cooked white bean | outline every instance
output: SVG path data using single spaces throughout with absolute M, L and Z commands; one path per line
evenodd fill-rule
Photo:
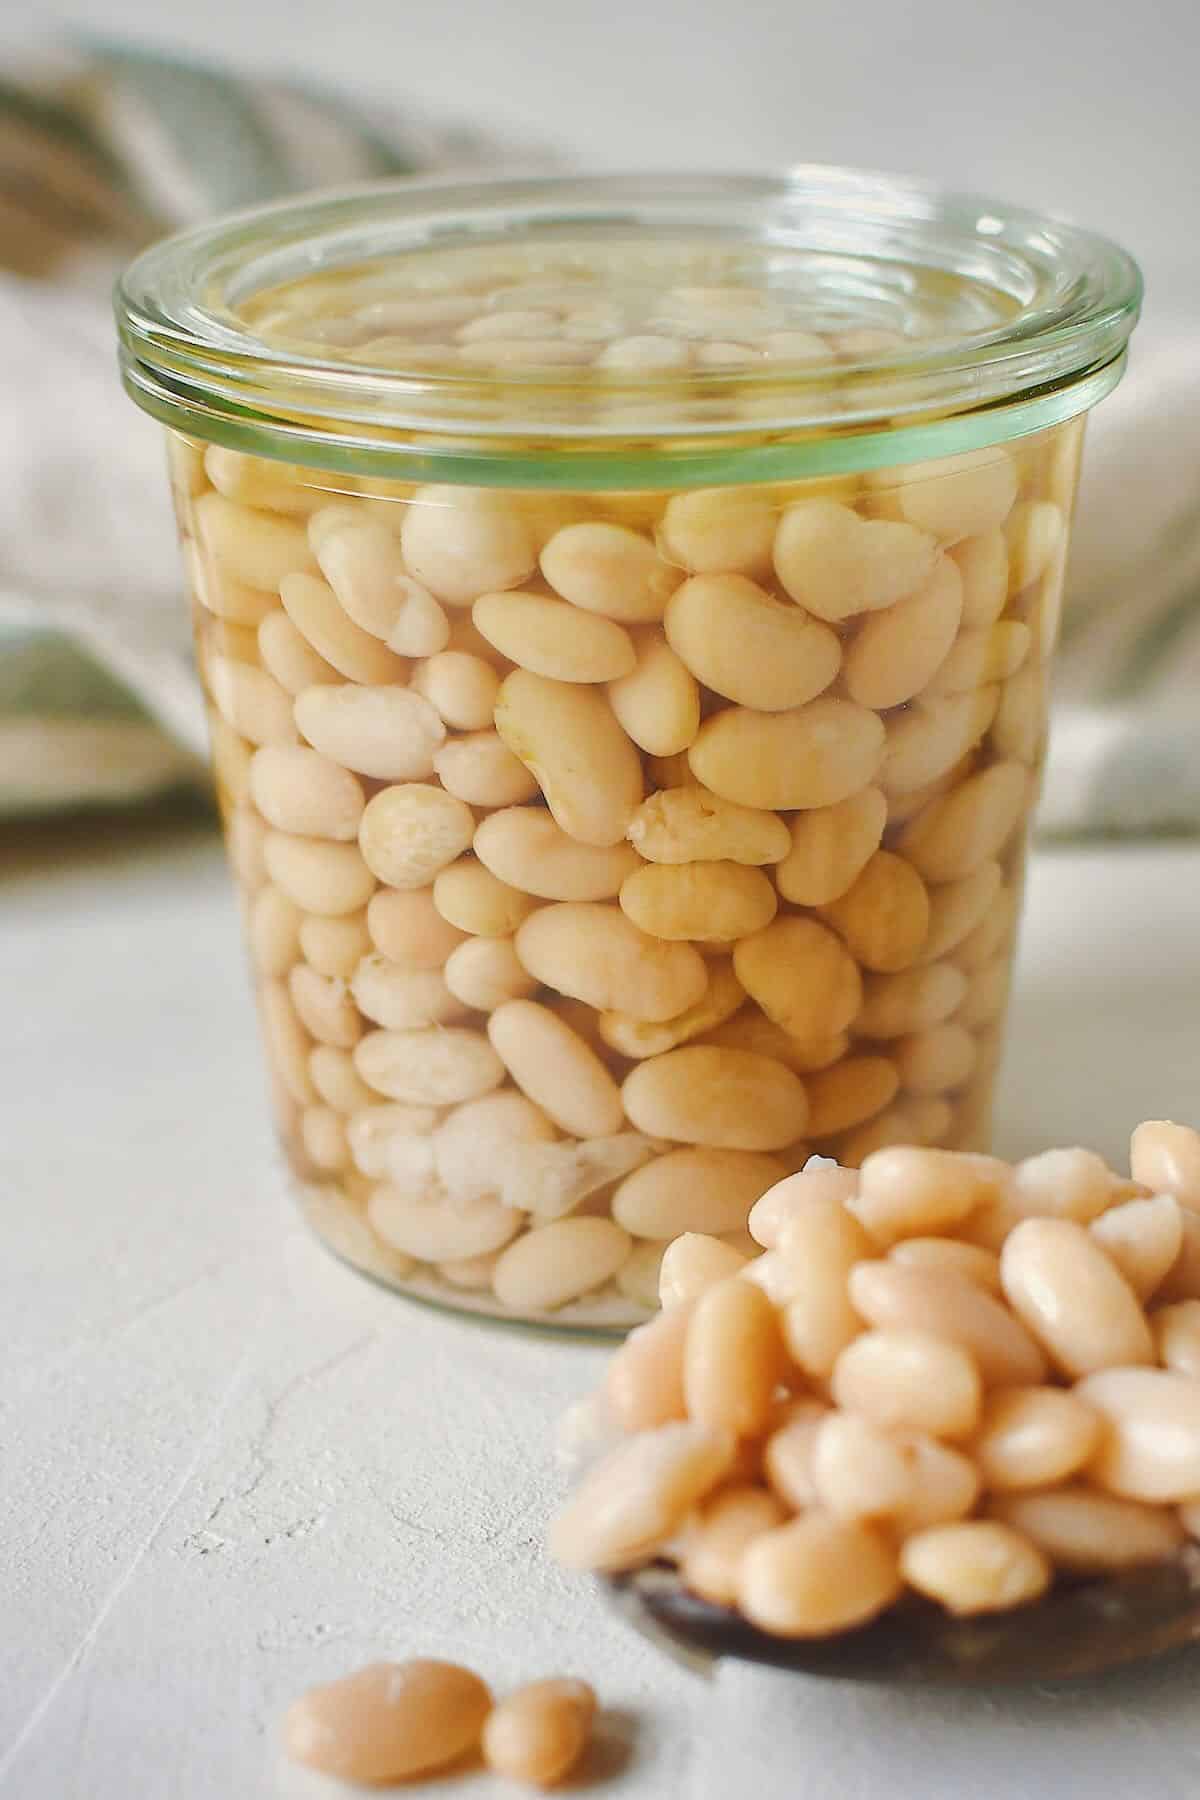
M 729 964 L 722 962 L 709 964 L 708 985 L 698 1001 L 666 1021 L 652 1024 L 625 1012 L 602 1011 L 596 1021 L 596 1028 L 603 1042 L 621 1055 L 637 1060 L 658 1055 L 709 1032 L 731 1017 L 746 1000 L 745 992 Z
M 959 568 L 963 582 L 963 628 L 976 628 L 992 624 L 1004 610 L 1008 592 L 1008 548 L 1003 529 L 995 528 L 963 540 L 952 547 L 950 553 Z
M 303 964 L 297 964 L 288 975 L 288 988 L 297 1013 L 311 1036 L 319 1042 L 351 1050 L 362 1035 L 363 1026 L 344 980 L 324 976 Z
M 354 775 L 307 746 L 290 744 L 262 747 L 256 752 L 251 766 L 250 789 L 256 807 L 269 824 L 281 830 L 308 837 L 354 841 L 365 802 L 361 785 Z
M 1097 1410 L 1105 1420 L 1106 1432 L 1088 1471 L 1100 1487 L 1125 1498 L 1148 1501 L 1172 1502 L 1188 1500 L 1200 1492 L 1200 1383 L 1185 1375 L 1165 1370 L 1129 1367 L 1107 1367 L 1081 1381 L 1075 1390 L 1080 1399 Z
M 729 1278 L 707 1289 L 697 1300 L 689 1320 L 684 1347 L 683 1386 L 688 1416 L 696 1422 L 743 1437 L 756 1436 L 767 1428 L 775 1391 L 785 1367 L 785 1355 L 776 1310 L 764 1292 L 751 1283 Z
M 919 1096 L 937 1096 L 957 1090 L 968 1080 L 975 1066 L 978 1053 L 974 1037 L 959 1024 L 945 1024 L 901 1038 L 895 1049 L 896 1063 L 901 1083 L 908 1093 Z
M 266 618 L 279 612 L 276 594 L 257 589 L 233 577 L 228 570 L 214 566 L 192 541 L 184 540 L 182 552 L 190 593 L 205 611 L 227 621 L 257 629 Z
M 821 1511 L 814 1511 L 754 1538 L 742 1555 L 737 1578 L 737 1599 L 740 1610 L 758 1629 L 783 1638 L 822 1637 L 860 1625 L 884 1610 L 899 1594 L 901 1583 L 895 1552 L 877 1529 L 855 1521 L 839 1520 Z
M 900 1569 L 907 1583 L 957 1615 L 972 1615 L 1009 1609 L 1035 1600 L 1048 1587 L 1053 1574 L 1049 1561 L 1033 1540 L 998 1520 L 971 1520 L 936 1526 L 907 1537 L 900 1551 Z
M 518 669 L 503 682 L 495 712 L 496 729 L 506 744 L 535 775 L 558 825 L 570 836 L 590 846 L 611 846 L 620 843 L 643 793 L 642 769 L 637 751 L 616 720 L 605 698 L 590 688 L 553 681 Z
M 553 1221 L 515 1241 L 499 1259 L 493 1277 L 493 1290 L 500 1302 L 511 1311 L 524 1314 L 552 1311 L 601 1286 L 613 1278 L 632 1251 L 632 1239 L 609 1219 L 577 1217 Z
M 1019 1207 L 1027 1214 L 1068 1218 L 1084 1225 L 1099 1217 L 1117 1198 L 1118 1182 L 1101 1157 L 1095 1153 L 1078 1147 L 1046 1151 L 1024 1159 L 1015 1165 L 1012 1174 L 1012 1193 Z
M 263 670 L 224 655 L 214 654 L 207 661 L 208 686 L 215 706 L 227 725 L 256 746 L 293 744 L 296 739 L 296 725 L 292 715 L 292 699 L 285 689 Z
M 1180 1206 L 1172 1194 L 1138 1198 L 1110 1208 L 1090 1225 L 1091 1235 L 1113 1262 L 1143 1304 L 1154 1293 L 1178 1259 L 1183 1242 L 1183 1223 Z
M 904 830 L 899 849 L 928 881 L 952 881 L 971 874 L 998 854 L 1021 821 L 1030 799 L 1030 773 L 1022 764 L 999 762 L 969 779 L 944 798 L 933 802 Z
M 426 1774 L 457 1761 L 477 1746 L 493 1699 L 485 1685 L 472 1672 L 449 1663 L 418 1659 L 402 1663 L 376 1662 L 337 1681 L 311 1689 L 289 1709 L 284 1727 L 284 1744 L 290 1758 L 347 1781 L 366 1783 L 395 1782 Z
M 480 731 L 448 740 L 433 756 L 434 770 L 446 791 L 470 805 L 491 809 L 509 807 L 531 799 L 538 793 L 536 779 L 493 731 Z
M 611 710 L 631 740 L 649 755 L 670 756 L 685 751 L 695 738 L 701 719 L 700 695 L 696 680 L 684 662 L 660 631 L 648 630 L 638 635 L 635 668 L 619 679 L 611 681 L 607 690 Z
M 342 685 L 343 677 L 319 655 L 282 609 L 268 612 L 258 627 L 257 636 L 260 658 L 270 675 L 294 698 L 306 689 L 321 685 Z
M 479 937 L 509 937 L 538 904 L 501 881 L 473 856 L 466 855 L 439 871 L 433 882 L 433 898 L 438 911 L 462 932 Z
M 301 954 L 300 929 L 303 915 L 293 901 L 280 890 L 268 884 L 255 897 L 251 911 L 248 933 L 252 956 L 256 967 L 263 976 L 272 977 L 284 976 Z
M 619 907 L 594 903 L 556 903 L 532 912 L 516 932 L 515 947 L 520 961 L 538 981 L 601 1010 L 614 1010 L 653 1022 L 668 1021 L 699 1001 L 708 983 L 707 968 L 696 950 L 684 943 L 664 943 L 640 930 Z
M 313 561 L 303 525 L 245 507 L 215 492 L 202 495 L 193 505 L 197 535 L 205 550 L 219 567 L 251 588 L 270 593 L 277 592 L 281 581 L 291 572 L 312 569 Z
M 968 693 L 922 697 L 904 712 L 894 715 L 887 721 L 885 754 L 879 779 L 895 805 L 897 797 L 905 796 L 905 805 L 919 801 L 927 789 L 949 775 L 986 734 L 995 717 L 1000 699 L 1000 689 L 992 684 Z
M 1165 1508 L 1114 1497 L 1082 1484 L 1072 1484 L 1041 1492 L 1005 1494 L 989 1503 L 992 1514 L 1018 1529 L 1041 1548 L 1061 1570 L 1080 1575 L 1103 1575 L 1167 1559 L 1184 1541 L 1184 1531 L 1177 1517 Z
M 378 952 L 361 958 L 350 984 L 350 990 L 361 1013 L 376 1024 L 395 1030 L 407 1030 L 450 1021 L 464 1016 L 468 1008 L 450 992 L 440 972 L 410 970 L 391 963 Z
M 544 1144 L 552 1141 L 556 1133 L 545 1113 L 525 1096 L 508 1088 L 460 1104 L 438 1127 L 433 1136 L 433 1150 L 438 1180 L 453 1202 L 496 1196 L 502 1186 L 504 1157 L 516 1145 Z
M 464 934 L 442 917 L 434 904 L 432 886 L 400 891 L 380 891 L 373 895 L 366 912 L 367 929 L 374 947 L 391 960 L 407 968 L 426 969 L 443 967 L 452 951 L 464 941 Z
M 725 573 L 692 576 L 673 593 L 663 621 L 669 644 L 699 681 L 730 700 L 771 713 L 801 706 L 829 688 L 842 662 L 841 644 L 835 632 L 794 605 L 782 601 L 743 575 Z
M 1046 1363 L 1032 1336 L 1008 1311 L 1006 1307 L 971 1280 L 948 1269 L 921 1268 L 891 1260 L 860 1262 L 849 1275 L 849 1297 L 860 1317 L 880 1330 L 926 1329 L 969 1351 L 985 1382 L 994 1386 L 1035 1385 L 1045 1379 Z
M 776 575 L 791 598 L 819 618 L 837 623 L 855 615 L 888 607 L 918 589 L 931 573 L 937 551 L 936 538 L 907 524 L 863 519 L 850 508 L 830 500 L 818 499 L 802 501 L 784 511 L 777 530 L 773 551 Z
M 551 1526 L 548 1545 L 556 1559 L 570 1568 L 617 1570 L 638 1565 L 670 1538 L 692 1507 L 717 1485 L 732 1464 L 735 1444 L 728 1434 L 682 1420 L 634 1435 L 590 1469 Z
M 330 1106 L 314 1106 L 304 1110 L 300 1119 L 300 1140 L 305 1153 L 317 1169 L 330 1174 L 335 1174 L 345 1169 L 350 1159 L 346 1139 L 344 1119 Z
M 367 902 L 375 888 L 375 878 L 356 845 L 294 836 L 269 830 L 262 847 L 266 869 L 275 885 L 304 911 L 325 916 L 342 916 L 359 911 Z
M 386 1177 L 389 1172 L 391 1146 L 399 1140 L 427 1137 L 434 1130 L 439 1114 L 433 1107 L 379 1103 L 366 1106 L 352 1115 L 347 1123 L 347 1134 L 350 1150 L 355 1166 L 363 1176 L 377 1180 Z
M 554 900 L 593 901 L 616 897 L 625 878 L 639 866 L 639 857 L 627 843 L 604 847 L 577 843 L 540 807 L 511 807 L 479 822 L 473 845 L 478 858 L 502 880 L 527 893 Z
M 453 606 L 466 606 L 482 593 L 516 587 L 530 575 L 536 565 L 536 541 L 531 522 L 510 498 L 494 491 L 447 485 L 420 488 L 405 509 L 399 539 L 407 571 L 442 601 Z
M 612 1198 L 612 1216 L 633 1235 L 643 1238 L 673 1239 L 687 1232 L 713 1236 L 744 1228 L 752 1206 L 766 1190 L 782 1179 L 785 1170 L 774 1158 L 760 1153 L 714 1148 L 677 1149 L 646 1164 L 623 1181 Z
M 688 1045 L 639 1064 L 625 1079 L 621 1093 L 626 1113 L 633 1124 L 649 1136 L 720 1148 L 770 1151 L 788 1146 L 804 1133 L 808 1104 L 802 1083 L 791 1071 L 769 1057 L 711 1046 Z
M 984 863 L 971 875 L 930 890 L 930 921 L 921 957 L 923 961 L 934 961 L 954 951 L 989 915 L 1001 892 L 1003 877 L 1000 865 L 992 860 Z
M 334 761 L 361 774 L 388 781 L 419 781 L 433 773 L 433 755 L 446 739 L 445 725 L 428 701 L 408 688 L 393 686 L 369 688 L 347 684 L 340 686 L 318 685 L 301 692 L 294 701 L 295 722 L 309 743 Z
M 547 1007 L 520 998 L 497 1007 L 488 1020 L 488 1035 L 496 1052 L 518 1086 L 566 1132 L 581 1138 L 610 1136 L 620 1132 L 624 1119 L 620 1092 L 607 1069 L 579 1035 Z
M 389 886 L 401 889 L 423 888 L 470 846 L 475 830 L 474 815 L 465 803 L 435 786 L 413 782 L 383 789 L 368 802 L 359 827 L 359 848 L 368 868 Z
M 553 596 L 521 590 L 481 595 L 471 611 L 476 628 L 507 658 L 520 667 L 559 681 L 588 683 L 615 681 L 632 673 L 637 660 L 633 642 L 628 632 L 611 620 L 584 612 Z
M 705 1035 L 705 1042 L 728 1048 L 747 1050 L 774 1058 L 799 1075 L 829 1067 L 849 1051 L 849 1039 L 845 1032 L 802 1038 L 793 1035 L 766 1017 L 757 1006 L 744 1006 L 723 1024 Z
M 635 1306 L 648 1313 L 655 1313 L 659 1306 L 659 1283 L 662 1259 L 668 1246 L 664 1243 L 649 1240 L 637 1244 L 626 1262 L 618 1272 L 615 1282 L 618 1292 Z
M 839 1032 L 849 1026 L 859 1013 L 863 990 L 858 966 L 838 937 L 825 926 L 812 919 L 789 917 L 777 919 L 764 929 L 740 941 L 734 949 L 734 966 L 738 979 L 768 1017 L 795 1036 L 810 1039 Z
M 286 576 L 280 586 L 280 595 L 285 611 L 300 632 L 326 662 L 351 681 L 373 684 L 403 683 L 408 665 L 376 638 L 353 622 L 341 605 L 332 588 L 322 578 L 301 572 Z
M 369 1086 L 385 1096 L 419 1105 L 442 1106 L 478 1097 L 501 1085 L 505 1067 L 482 1033 L 459 1027 L 435 1027 L 403 1032 L 376 1031 L 367 1034 L 355 1048 L 355 1067 Z
M 1136 1295 L 1114 1265 L 1081 1225 L 1064 1218 L 1030 1218 L 1015 1227 L 1006 1241 L 1001 1256 L 1002 1285 L 1010 1304 L 1064 1374 L 1076 1377 L 1154 1361 L 1151 1333 Z
M 423 1195 L 386 1182 L 374 1188 L 367 1203 L 367 1219 L 384 1242 L 421 1261 L 436 1262 L 489 1254 L 510 1243 L 523 1224 L 523 1215 L 490 1198 L 449 1205 L 436 1188 Z
M 773 884 L 759 869 L 725 861 L 705 861 L 682 864 L 648 864 L 627 877 L 620 892 L 620 908 L 640 929 L 659 939 L 721 944 L 733 942 L 765 927 L 775 915 L 778 902 Z
M 901 1442 L 865 1418 L 852 1414 L 832 1411 L 819 1422 L 814 1439 L 812 1457 L 812 1479 L 819 1504 L 838 1517 L 848 1519 L 886 1519 L 900 1514 L 911 1502 L 913 1495 L 913 1472 Z
M 1200 1132 L 1168 1121 L 1145 1121 L 1134 1130 L 1131 1145 L 1131 1170 L 1134 1179 L 1157 1192 L 1170 1192 L 1184 1206 L 1200 1212 Z
M 471 938 L 459 944 L 447 958 L 444 969 L 444 980 L 448 990 L 472 1010 L 490 1012 L 506 1001 L 523 997 L 535 989 L 538 983 L 525 969 L 517 956 L 511 937 Z
M 905 1267 L 960 1276 L 998 1297 L 1001 1292 L 999 1260 L 995 1253 L 975 1244 L 939 1236 L 900 1239 L 888 1252 L 888 1259 Z
M 658 1297 L 663 1309 L 684 1310 L 709 1288 L 731 1277 L 745 1272 L 751 1265 L 744 1254 L 721 1238 L 694 1232 L 685 1232 L 671 1240 L 663 1252 L 659 1272 Z
M 975 1207 L 997 1197 L 997 1185 L 986 1164 L 979 1165 L 969 1158 L 938 1150 L 899 1147 L 880 1151 L 867 1158 L 860 1169 L 855 1211 L 872 1237 L 885 1247 L 901 1238 L 953 1230 Z
M 1195 1379 L 1200 1377 L 1200 1300 L 1186 1300 L 1157 1309 L 1150 1319 L 1158 1358 L 1169 1371 Z
M 578 1209 L 586 1199 L 615 1183 L 646 1162 L 656 1152 L 654 1142 L 635 1132 L 622 1132 L 608 1137 L 511 1146 L 500 1159 L 502 1199 L 543 1220 L 558 1219 Z
M 258 998 L 264 1036 L 269 1062 L 291 1098 L 301 1105 L 311 1105 L 317 1096 L 307 1067 L 311 1042 L 297 1015 L 286 984 L 281 981 L 266 981 L 259 989 Z
M 880 766 L 886 734 L 877 714 L 841 698 L 823 697 L 788 712 L 762 713 L 732 706 L 705 721 L 688 753 L 690 768 L 703 784 L 725 798 L 748 806 L 785 810 L 831 806 L 857 793 L 871 782 Z
M 311 1050 L 308 1061 L 309 1074 L 316 1092 L 326 1105 L 339 1114 L 349 1115 L 372 1106 L 373 1095 L 356 1071 L 351 1055 L 345 1050 L 331 1045 L 319 1044 Z
M 875 972 L 898 972 L 916 962 L 927 940 L 931 902 L 923 880 L 906 860 L 887 850 L 877 850 L 845 893 L 822 909 L 823 915 L 842 937 L 859 964 Z
M 428 701 L 446 726 L 465 731 L 479 731 L 491 727 L 501 678 L 490 662 L 459 649 L 448 649 L 421 662 L 412 676 L 410 688 Z
M 640 855 L 655 864 L 676 864 L 729 862 L 751 866 L 778 862 L 788 856 L 791 840 L 787 825 L 773 812 L 740 806 L 694 785 L 653 793 L 636 809 L 628 829 L 628 838 Z
M 654 622 L 662 619 L 668 598 L 680 582 L 680 571 L 663 562 L 651 540 L 625 526 L 597 521 L 586 521 L 568 525 L 554 534 L 541 552 L 541 571 L 552 588 L 575 606 L 623 623 Z
M 861 1035 L 886 1039 L 905 1037 L 941 1024 L 957 1011 L 967 993 L 967 977 L 951 962 L 938 962 L 911 968 L 895 974 L 869 976 L 865 982 L 862 1003 L 856 1018 L 856 1029 Z
M 585 1681 L 554 1679 L 527 1684 L 508 1696 L 488 1716 L 483 1727 L 482 1746 L 485 1763 L 501 1776 L 546 1788 L 560 1781 L 576 1766 L 586 1749 L 596 1706 L 595 1694 Z
M 887 801 L 878 788 L 868 786 L 837 804 L 800 813 L 790 824 L 791 847 L 775 871 L 780 894 L 798 905 L 818 906 L 836 901 L 852 886 L 880 845 L 887 816 Z
M 681 1566 L 685 1583 L 691 1591 L 721 1606 L 732 1606 L 736 1600 L 739 1565 L 748 1546 L 765 1532 L 783 1524 L 787 1515 L 777 1498 L 763 1489 L 747 1486 L 732 1486 L 721 1489 L 704 1507 L 697 1522 L 688 1533 Z
M 870 1243 L 863 1229 L 835 1194 L 813 1184 L 798 1190 L 798 1202 L 781 1224 L 775 1253 L 785 1272 L 783 1286 L 787 1299 L 782 1315 L 784 1337 L 790 1356 L 809 1377 L 820 1380 L 828 1379 L 838 1358 L 861 1330 L 861 1321 L 849 1299 L 848 1279 L 855 1264 L 870 1253 Z
M 1006 525 L 1005 532 L 1010 564 L 1010 592 L 1016 593 L 1025 589 L 1042 575 L 1059 549 L 1065 535 L 1065 521 L 1059 508 L 1052 501 L 1021 501 L 1013 508 Z
M 309 524 L 309 539 L 321 570 L 348 616 L 364 630 L 383 640 L 391 650 L 403 656 L 432 656 L 446 647 L 451 629 L 444 610 L 424 586 L 405 573 L 397 540 L 384 524 L 338 507 L 315 514 Z
M 857 1172 L 844 1169 L 831 1159 L 820 1156 L 810 1156 L 800 1171 L 781 1180 L 757 1201 L 747 1220 L 747 1228 L 756 1242 L 771 1250 L 778 1247 L 784 1225 L 815 1198 L 820 1201 L 828 1199 L 841 1203 L 854 1197 L 857 1191 Z M 870 1247 L 864 1238 L 863 1255 L 871 1255 Z
M 907 471 L 896 492 L 900 510 L 905 519 L 949 544 L 1002 527 L 1017 498 L 1019 475 L 1011 457 L 1000 447 L 991 447 L 917 464 Z
M 866 620 L 846 652 L 844 671 L 845 689 L 852 699 L 865 706 L 886 710 L 911 700 L 926 687 L 949 655 L 958 630 L 962 611 L 962 583 L 956 563 L 941 556 L 924 584 L 910 595 Z
M 871 1055 L 849 1057 L 827 1070 L 814 1072 L 806 1081 L 810 1109 L 807 1133 L 811 1138 L 820 1139 L 836 1135 L 863 1123 L 877 1114 L 893 1100 L 899 1088 L 900 1080 L 896 1065 L 887 1058 Z
M 1073 1393 L 1050 1387 L 1025 1386 L 1008 1388 L 989 1396 L 973 1449 L 986 1487 L 995 1492 L 1046 1487 L 1062 1482 L 1083 1468 L 1093 1455 L 1102 1434 L 1102 1418 Z
M 862 1413 L 884 1427 L 920 1431 L 935 1437 L 964 1437 L 975 1429 L 981 1412 L 982 1384 L 976 1362 L 963 1347 L 925 1330 L 872 1330 L 861 1333 L 839 1354 L 830 1379 L 835 1403 L 851 1412 Z
M 694 490 L 673 495 L 666 507 L 659 530 L 659 548 L 667 560 L 695 573 L 735 572 L 759 577 L 769 572 L 776 525 L 776 510 L 769 496 L 758 490 L 718 488 Z

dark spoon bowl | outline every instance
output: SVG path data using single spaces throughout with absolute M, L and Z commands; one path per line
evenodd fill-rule
M 634 1627 L 687 1666 L 709 1671 L 719 1658 L 730 1657 L 810 1675 L 891 1684 L 954 1684 L 1037 1683 L 1085 1677 L 1164 1653 L 1200 1639 L 1200 1545 L 1189 1545 L 1168 1561 L 1102 1578 L 1057 1583 L 1043 1599 L 1008 1612 L 959 1619 L 913 1596 L 862 1627 L 823 1639 L 782 1639 L 760 1631 L 735 1611 L 707 1602 L 685 1588 L 675 1567 L 661 1561 L 605 1580 L 618 1609 Z

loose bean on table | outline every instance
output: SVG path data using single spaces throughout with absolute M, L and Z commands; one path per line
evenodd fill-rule
M 493 1700 L 486 1686 L 470 1671 L 453 1664 L 420 1659 L 404 1663 L 375 1663 L 337 1681 L 311 1689 L 290 1708 L 284 1723 L 284 1744 L 291 1758 L 347 1781 L 375 1783 L 405 1780 L 445 1767 L 478 1745 Z
M 596 1705 L 595 1693 L 586 1682 L 557 1678 L 528 1684 L 509 1695 L 488 1714 L 482 1730 L 482 1751 L 487 1765 L 503 1776 L 539 1786 L 550 1786 L 561 1780 L 579 1761 L 587 1744 Z

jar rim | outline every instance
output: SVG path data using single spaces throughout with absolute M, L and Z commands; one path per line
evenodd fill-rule
M 395 180 L 254 207 L 160 242 L 133 262 L 115 291 L 123 379 L 135 402 L 170 426 L 208 441 L 291 462 L 386 477 L 520 486 L 633 488 L 836 474 L 980 448 L 1061 422 L 1093 404 L 1118 381 L 1142 296 L 1138 266 L 1114 243 L 1062 221 L 904 178 L 806 164 L 778 175 L 564 175 L 483 181 Z M 844 288 L 844 304 L 901 305 L 916 281 L 940 278 L 997 298 L 995 316 L 976 321 L 946 306 L 946 330 L 841 359 L 832 382 L 827 365 L 785 361 L 694 370 L 605 370 L 599 379 L 576 368 L 379 366 L 338 353 L 269 344 L 238 316 L 247 299 L 285 282 L 381 259 L 537 241 L 652 245 L 674 233 L 706 240 Z

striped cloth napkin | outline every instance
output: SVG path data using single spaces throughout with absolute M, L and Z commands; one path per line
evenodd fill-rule
M 144 242 L 213 212 L 313 186 L 419 171 L 494 170 L 504 159 L 549 161 L 406 111 L 386 114 L 289 82 L 245 81 L 222 70 L 101 43 L 29 64 L 21 80 L 0 76 L 0 462 L 0 815 L 142 796 L 203 776 L 203 729 L 162 464 L 161 429 L 126 401 L 116 379 L 107 289 L 115 272 Z M 1152 295 L 1126 380 L 1091 421 L 1057 688 L 1058 703 L 1042 813 L 1042 829 L 1060 833 L 1200 830 L 1200 335 L 1192 316 L 1155 313 Z

